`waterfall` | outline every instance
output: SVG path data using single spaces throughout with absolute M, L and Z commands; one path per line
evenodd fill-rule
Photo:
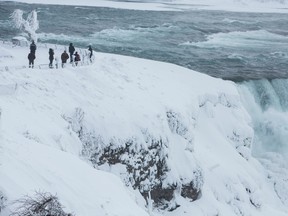
M 273 152 L 288 156 L 288 79 L 281 79 L 267 80 L 262 80 L 255 80 L 245 81 L 238 84 L 242 102 L 252 118 L 252 122 L 255 134 L 252 151 L 255 157 L 267 152 Z
M 242 102 L 249 113 L 250 114 L 254 130 L 254 140 L 252 146 L 252 153 L 255 158 L 258 159 L 265 169 L 265 174 L 267 177 L 267 181 L 271 182 L 271 186 L 274 187 L 275 192 L 284 205 L 288 206 L 288 183 L 287 179 L 288 173 L 288 166 L 287 162 L 288 152 L 288 79 L 275 79 L 273 80 L 252 80 L 238 83 L 238 87 Z

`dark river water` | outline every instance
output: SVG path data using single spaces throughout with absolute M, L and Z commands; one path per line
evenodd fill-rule
M 16 9 L 22 9 L 26 14 L 35 8 L 38 12 L 40 27 L 38 31 L 39 41 L 67 45 L 71 42 L 80 47 L 86 47 L 90 43 L 98 51 L 132 56 L 174 63 L 213 76 L 236 81 L 267 78 L 267 79 L 288 78 L 288 35 L 287 14 L 260 13 L 245 13 L 214 11 L 203 11 L 199 10 L 175 12 L 161 12 L 115 9 L 111 8 L 86 7 L 27 4 L 0 1 L 0 39 L 9 41 L 13 37 L 19 35 L 20 31 L 12 28 L 9 16 Z

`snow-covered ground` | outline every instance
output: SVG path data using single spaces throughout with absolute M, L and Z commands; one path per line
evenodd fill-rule
M 99 0 L 60 0 L 51 0 L 47 1 L 39 0 L 17 0 L 17 2 L 33 3 L 46 4 L 53 4 L 83 6 L 109 7 L 116 8 L 126 9 L 143 10 L 164 11 L 179 10 L 197 10 L 201 9 L 208 10 L 218 10 L 235 11 L 258 12 L 266 12 L 287 13 L 288 1 L 286 0 L 154 0 L 148 1 L 144 0 L 128 1 L 121 1 Z
M 171 64 L 109 54 L 97 53 L 94 64 L 90 64 L 86 57 L 84 65 L 73 67 L 69 64 L 64 68 L 48 69 L 48 48 L 54 48 L 58 60 L 65 47 L 51 44 L 38 44 L 34 69 L 27 68 L 28 62 L 27 57 L 29 49 L 25 47 L 13 47 L 9 44 L 0 43 L 0 215 L 8 216 L 13 209 L 13 201 L 27 195 L 32 195 L 37 191 L 46 191 L 57 195 L 67 211 L 79 215 L 105 215 L 110 216 L 155 215 L 180 216 L 184 215 L 265 216 L 271 215 L 282 216 L 288 215 L 288 193 L 286 185 L 287 167 L 278 167 L 286 159 L 272 153 L 276 165 L 264 160 L 260 163 L 250 154 L 255 136 L 252 127 L 252 120 L 242 104 L 236 83 L 215 78 Z M 230 0 L 180 1 L 134 2 L 51 0 L 48 4 L 65 4 L 81 6 L 92 6 L 111 7 L 142 10 L 173 10 L 202 9 L 265 12 L 286 12 L 287 1 L 234 1 Z M 136 155 L 122 154 L 120 159 L 131 167 L 138 165 L 142 155 L 137 153 L 148 149 L 143 165 L 154 156 L 156 160 L 164 158 L 167 169 L 161 177 L 161 187 L 175 186 L 172 199 L 164 211 L 154 205 L 153 213 L 139 192 L 159 180 L 152 177 L 156 167 L 149 167 L 150 176 L 140 182 L 142 190 L 132 189 L 131 176 L 124 164 L 100 163 L 99 157 L 107 148 L 120 149 L 129 143 Z M 200 190 L 195 202 L 183 195 L 184 186 L 192 183 L 191 188 Z M 44 3 L 37 0 L 22 0 L 28 3 Z M 147 147 L 148 143 L 157 144 L 154 150 Z M 153 156 L 155 149 L 161 153 Z M 85 51 L 77 49 L 84 56 Z M 174 211 L 167 211 L 178 206 Z M 3 202 L 6 207 L 2 210 Z M 1 194 L 8 198 L 3 199 Z
M 251 156 L 250 150 L 254 136 L 250 117 L 243 106 L 235 83 L 214 78 L 176 65 L 129 57 L 100 53 L 95 53 L 95 60 L 93 64 L 73 67 L 69 64 L 63 69 L 48 69 L 48 48 L 53 47 L 58 58 L 65 48 L 59 46 L 38 44 L 34 69 L 27 68 L 27 56 L 29 49 L 25 47 L 13 47 L 8 44 L 0 44 L 0 107 L 1 111 L 0 128 L 0 189 L 7 198 L 6 207 L 0 214 L 6 216 L 14 209 L 10 205 L 13 201 L 26 194 L 31 195 L 35 191 L 46 191 L 57 195 L 67 211 L 79 215 L 99 215 L 116 216 L 148 215 L 144 200 L 138 192 L 124 186 L 119 179 L 126 173 L 122 166 L 100 166 L 95 169 L 88 161 L 87 155 L 82 154 L 83 145 L 77 133 L 85 129 L 97 137 L 101 137 L 103 145 L 114 143 L 115 149 L 124 140 L 131 139 L 136 142 L 136 148 L 145 148 L 144 134 L 156 138 L 161 139 L 165 145 L 167 158 L 168 171 L 165 180 L 166 184 L 184 182 L 188 179 L 195 178 L 195 168 L 201 171 L 201 181 L 199 187 L 201 194 L 196 201 L 192 202 L 180 195 L 182 191 L 175 190 L 173 201 L 181 206 L 171 212 L 166 211 L 160 212 L 155 208 L 151 215 L 171 215 L 180 216 L 184 215 L 263 216 L 287 216 L 288 206 L 283 204 L 275 192 L 274 185 L 269 182 L 266 172 L 259 162 Z M 113 175 L 101 170 L 111 171 Z

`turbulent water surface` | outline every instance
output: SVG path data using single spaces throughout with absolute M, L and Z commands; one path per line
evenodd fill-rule
M 189 68 L 217 77 L 239 81 L 244 80 L 266 78 L 270 79 L 279 78 L 287 78 L 288 58 L 288 14 L 281 14 L 241 13 L 217 11 L 198 11 L 160 12 L 129 10 L 106 8 L 44 5 L 33 5 L 9 2 L 0 2 L 0 39 L 8 40 L 21 33 L 17 30 L 10 27 L 9 16 L 14 9 L 21 9 L 27 13 L 37 8 L 40 27 L 38 31 L 40 41 L 52 43 L 65 44 L 72 42 L 77 46 L 84 47 L 91 43 L 96 51 L 115 53 L 174 63 Z

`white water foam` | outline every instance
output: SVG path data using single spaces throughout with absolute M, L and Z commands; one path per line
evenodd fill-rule
M 255 139 L 253 151 L 255 155 L 260 155 L 267 152 L 273 152 L 281 154 L 288 156 L 288 114 L 287 110 L 288 88 L 288 80 L 284 79 L 272 80 L 274 81 L 263 80 L 251 81 L 245 82 L 240 85 L 239 89 L 242 96 L 242 100 L 251 116 L 253 121 L 253 126 L 255 130 Z
M 254 31 L 237 31 L 226 33 L 218 33 L 207 36 L 207 40 L 200 42 L 185 42 L 180 45 L 195 46 L 203 48 L 213 48 L 228 47 L 232 48 L 243 47 L 249 48 L 253 45 L 253 48 L 259 48 L 263 49 L 264 48 L 271 49 L 271 46 L 277 46 L 281 47 L 288 43 L 288 38 L 284 36 L 272 33 L 265 30 L 258 30 Z

